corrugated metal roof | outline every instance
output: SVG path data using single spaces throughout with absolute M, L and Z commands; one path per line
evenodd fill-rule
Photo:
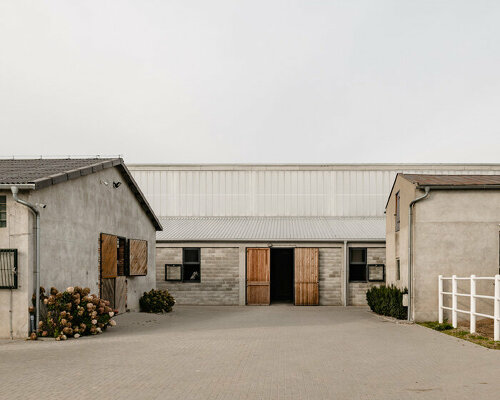
M 423 174 L 402 174 L 403 177 L 413 183 L 424 186 L 438 186 L 442 185 L 453 186 L 469 186 L 500 185 L 500 175 L 445 175 Z
M 163 228 L 163 232 L 157 232 L 157 241 L 321 241 L 348 240 L 385 240 L 385 217 L 380 217 L 166 217 L 160 218 Z

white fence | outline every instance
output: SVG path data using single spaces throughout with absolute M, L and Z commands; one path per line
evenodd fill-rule
M 439 323 L 443 323 L 444 315 L 444 310 L 450 310 L 452 313 L 452 324 L 456 329 L 457 325 L 458 313 L 468 314 L 470 317 L 470 333 L 476 333 L 476 321 L 477 317 L 489 318 L 494 320 L 494 341 L 500 341 L 500 274 L 493 277 L 476 277 L 474 274 L 469 277 L 458 277 L 454 275 L 451 277 L 444 277 L 440 274 L 438 278 L 439 288 Z M 476 293 L 476 282 L 480 280 L 490 280 L 494 281 L 494 296 L 483 295 Z M 494 304 L 494 315 L 485 314 L 477 312 L 476 307 L 476 299 L 484 299 L 493 300 Z M 470 311 L 462 310 L 458 308 L 458 297 L 470 297 Z M 458 293 L 457 286 L 458 280 L 466 281 L 470 281 L 470 293 Z M 443 282 L 451 279 L 452 287 L 452 292 L 445 292 L 443 289 Z M 452 296 L 452 307 L 448 307 L 444 306 L 444 295 L 448 295 Z

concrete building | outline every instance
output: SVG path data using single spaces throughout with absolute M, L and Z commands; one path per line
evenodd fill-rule
M 176 298 L 179 304 L 266 304 L 285 301 L 301 304 L 338 305 L 366 305 L 365 292 L 369 286 L 385 283 L 385 205 L 396 173 L 485 174 L 500 174 L 500 165 L 427 164 L 407 165 L 385 164 L 342 164 L 309 165 L 295 164 L 291 165 L 134 165 L 129 167 L 164 226 L 164 231 L 157 234 L 157 287 L 168 289 Z
M 93 293 L 99 294 L 122 312 L 127 309 L 138 310 L 138 298 L 145 291 L 155 287 L 155 232 L 161 229 L 161 225 L 121 158 L 111 159 L 44 159 L 0 160 L 0 338 L 13 337 L 27 337 L 30 329 L 28 307 L 32 305 L 32 297 L 36 287 L 36 218 L 27 206 L 16 201 L 11 188 L 17 186 L 20 201 L 29 202 L 39 214 L 39 277 L 40 285 L 48 289 L 53 286 L 61 290 L 69 286 L 89 287 Z
M 401 287 L 409 287 L 410 297 L 410 316 L 417 321 L 438 320 L 438 276 L 469 276 L 473 274 L 477 276 L 493 276 L 499 273 L 500 203 L 500 175 L 430 175 L 401 173 L 397 175 L 386 205 L 386 269 L 387 283 Z M 488 281 L 478 282 L 478 293 L 493 295 L 492 283 Z M 490 312 L 493 305 L 491 301 L 478 299 L 478 312 Z M 468 298 L 459 298 L 459 309 L 468 310 L 470 304 Z M 464 293 L 469 293 L 468 281 L 460 281 L 458 291 Z M 409 216 L 412 203 L 411 224 Z M 451 291 L 449 287 L 444 291 Z

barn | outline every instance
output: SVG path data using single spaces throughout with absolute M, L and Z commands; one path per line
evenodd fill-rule
M 162 226 L 121 158 L 69 158 L 61 159 L 49 158 L 45 159 L 0 159 L 0 338 L 26 337 L 34 327 L 39 316 L 39 307 L 32 321 L 27 309 L 32 305 L 32 297 L 39 285 L 48 289 L 53 286 L 60 290 L 72 286 L 90 287 L 92 293 L 98 294 L 120 312 L 139 310 L 139 298 L 143 292 L 155 287 L 155 234 Z
M 500 174 L 500 165 L 430 164 L 290 164 L 284 165 L 208 164 L 158 165 L 130 165 L 131 172 L 165 228 L 156 235 L 156 280 L 158 288 L 168 289 L 181 304 L 226 305 L 265 305 L 281 303 L 300 305 L 366 305 L 365 293 L 368 288 L 386 282 L 385 205 L 396 173 L 445 174 Z

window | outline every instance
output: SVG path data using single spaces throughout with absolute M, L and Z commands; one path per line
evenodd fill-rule
M 182 278 L 183 282 L 200 282 L 201 278 L 200 262 L 200 248 L 183 248 L 183 265 Z
M 7 225 L 7 211 L 6 196 L 4 195 L 5 196 L 0 196 L 0 228 L 8 226 Z
M 396 203 L 395 222 L 395 230 L 397 233 L 400 229 L 400 194 L 399 190 L 396 194 Z
M 18 289 L 18 278 L 17 274 L 18 264 L 18 258 L 17 249 L 0 249 L 0 289 Z
M 398 257 L 396 260 L 396 280 L 398 280 L 398 282 L 401 278 L 400 264 L 400 260 Z
M 182 281 L 182 264 L 165 264 L 165 281 Z
M 350 259 L 349 268 L 349 282 L 367 282 L 367 248 L 349 248 L 349 261 Z
M 368 267 L 368 281 L 371 282 L 384 282 L 385 280 L 385 265 L 383 264 L 368 264 L 367 269 Z

